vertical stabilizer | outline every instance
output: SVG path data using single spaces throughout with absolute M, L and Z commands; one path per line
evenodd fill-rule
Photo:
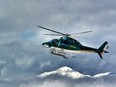
M 105 49 L 105 48 L 108 43 L 106 40 L 98 49 L 98 53 L 101 59 L 104 57 L 102 56 L 104 53 L 108 53 Z

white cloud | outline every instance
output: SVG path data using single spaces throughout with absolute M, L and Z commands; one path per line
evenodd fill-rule
M 29 58 L 23 57 L 25 58 L 20 58 L 16 60 L 17 67 L 18 66 L 22 68 L 27 68 L 31 66 L 32 66 L 34 58 Z
M 73 87 L 86 87 L 84 86 L 89 87 L 94 87 L 92 86 L 97 87 L 112 87 L 113 85 L 113 84 L 101 83 L 95 83 L 91 84 L 78 84 L 80 85 L 77 84 Z
M 0 64 L 5 64 L 7 62 L 4 60 L 2 61 L 0 61 Z
M 5 67 L 1 69 L 0 74 L 0 79 L 3 80 L 9 81 L 10 79 L 10 78 L 6 76 L 9 72 L 9 69 L 6 67 Z
M 45 62 L 40 62 L 40 68 L 47 67 L 45 66 L 50 66 L 51 64 L 51 62 L 49 61 Z
M 77 81 L 77 83 L 62 81 L 57 80 L 55 81 L 44 81 L 43 83 L 35 82 L 37 83 L 23 84 L 18 87 L 86 87 L 84 86 L 89 87 L 94 87 L 92 86 L 97 87 L 111 87 L 116 84 L 112 84 L 103 82 L 97 82 L 97 81 L 94 83 L 78 83 Z
M 46 81 L 42 83 L 36 83 L 32 84 L 34 83 L 27 84 L 23 84 L 18 87 L 70 87 L 70 86 L 66 84 L 68 83 L 63 82 L 63 83 L 60 81 Z

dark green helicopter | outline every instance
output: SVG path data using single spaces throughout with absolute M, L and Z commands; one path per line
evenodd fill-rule
M 100 58 L 104 58 L 102 57 L 103 53 L 108 53 L 108 51 L 105 51 L 110 47 L 105 45 L 109 44 L 108 43 L 106 40 L 98 49 L 85 46 L 84 46 L 78 41 L 71 37 L 73 35 L 87 33 L 91 32 L 93 31 L 88 31 L 72 34 L 67 34 L 63 33 L 50 29 L 40 26 L 36 26 L 38 27 L 52 32 L 56 33 L 58 34 L 43 34 L 46 35 L 58 36 L 62 36 L 61 38 L 57 39 L 53 39 L 47 42 L 42 43 L 43 46 L 46 47 L 51 48 L 50 51 L 50 53 L 56 55 L 61 56 L 67 59 L 69 56 L 68 54 L 68 57 L 64 51 L 73 52 L 91 52 L 98 53 L 100 57 Z M 73 57 L 75 56 L 71 56 L 69 57 Z

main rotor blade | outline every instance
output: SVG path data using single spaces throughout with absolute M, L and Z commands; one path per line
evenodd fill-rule
M 80 34 L 88 33 L 93 32 L 91 29 L 90 31 L 86 31 L 78 33 L 71 34 L 69 35 L 74 36 Z
M 45 35 L 56 36 L 63 36 L 60 34 L 43 34 Z
M 91 40 L 93 40 L 91 38 L 87 38 L 83 37 L 85 38 L 81 37 L 78 36 L 78 38 L 82 39 Z
M 36 26 L 38 27 L 49 31 L 56 33 L 63 35 L 67 35 L 65 34 L 60 32 L 50 29 L 40 26 Z

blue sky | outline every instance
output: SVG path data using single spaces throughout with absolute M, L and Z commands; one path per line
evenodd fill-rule
M 29 1 L 23 0 L 0 0 L 0 55 L 0 79 L 1 87 L 8 87 L 9 84 L 12 83 L 11 87 L 15 84 L 15 86 L 19 87 L 18 85 L 22 82 L 24 81 L 32 78 L 43 72 L 53 70 L 63 66 L 68 66 L 82 73 L 87 74 L 93 75 L 98 73 L 110 71 L 111 72 L 116 72 L 116 56 L 115 52 L 116 52 L 115 46 L 116 40 L 115 41 L 116 33 L 116 1 L 114 0 L 59 0 L 27 0 Z M 47 33 L 52 33 L 47 31 L 40 29 L 35 26 L 40 25 L 63 32 L 70 33 L 74 33 L 89 30 L 93 30 L 93 32 L 88 34 L 82 35 L 79 36 L 83 38 L 87 37 L 91 39 L 92 40 L 87 40 L 76 37 L 83 45 L 85 45 L 97 48 L 105 41 L 109 42 L 110 49 L 109 50 L 109 54 L 104 55 L 104 60 L 101 60 L 97 54 L 76 54 L 77 58 L 75 59 L 70 59 L 66 60 L 56 56 L 47 54 L 48 50 L 41 46 L 41 42 L 47 41 L 53 38 L 59 38 L 57 37 L 51 37 L 47 36 L 47 37 L 42 34 Z M 17 84 L 13 81 L 17 81 Z

